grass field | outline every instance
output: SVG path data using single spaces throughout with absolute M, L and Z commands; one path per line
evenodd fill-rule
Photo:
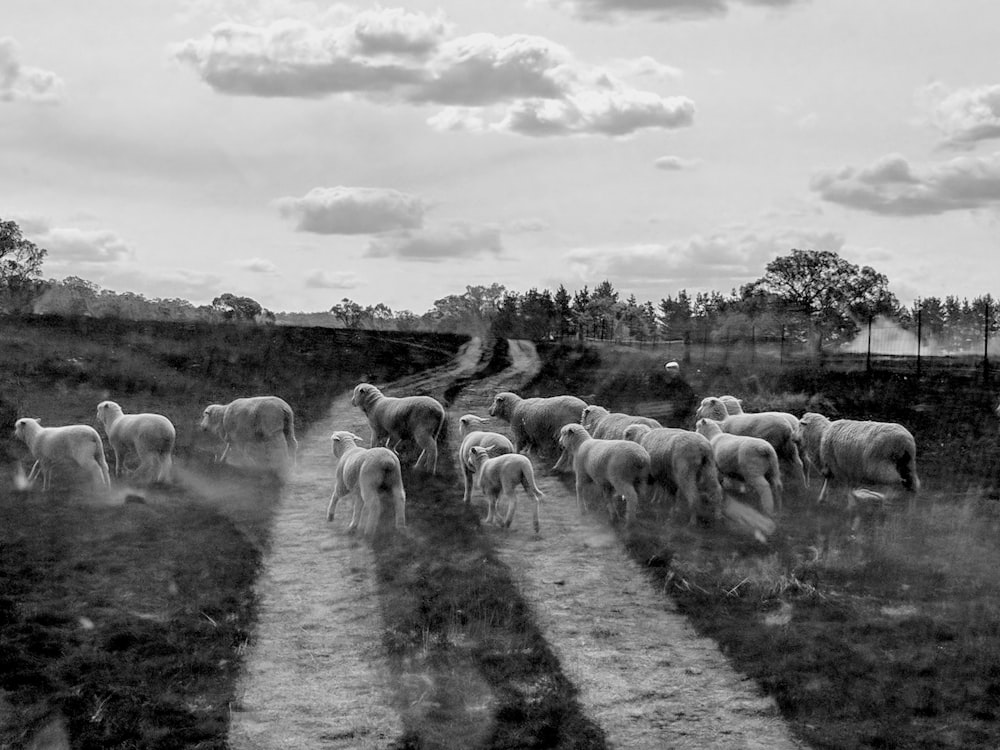
M 291 402 L 303 424 L 323 412 L 333 395 L 362 379 L 384 381 L 445 362 L 460 344 L 462 337 L 392 337 L 324 329 L 206 327 L 52 319 L 5 320 L 0 375 L 0 422 L 10 425 L 18 415 L 42 416 L 43 423 L 92 422 L 97 401 L 114 397 L 129 411 L 156 407 L 178 423 L 181 487 L 141 501 L 117 494 L 113 505 L 70 492 L 16 493 L 10 473 L 27 454 L 7 431 L 0 438 L 0 747 L 19 747 L 46 725 L 82 748 L 224 748 L 233 684 L 255 615 L 252 585 L 267 547 L 275 486 L 209 463 L 215 446 L 193 429 L 203 405 L 253 393 L 277 392 Z M 923 489 L 916 507 L 870 508 L 854 532 L 835 509 L 817 512 L 806 497 L 792 493 L 769 545 L 707 525 L 690 528 L 666 522 L 660 509 L 642 509 L 640 531 L 622 539 L 658 590 L 675 599 L 699 629 L 716 639 L 735 664 L 772 694 L 799 736 L 818 748 L 1000 747 L 1000 605 L 997 492 L 1000 454 L 991 385 L 979 374 L 925 360 L 919 380 L 904 368 L 874 372 L 758 362 L 753 370 L 724 358 L 684 368 L 688 389 L 668 382 L 656 351 L 540 346 L 546 367 L 523 395 L 584 394 L 615 410 L 659 402 L 679 423 L 691 416 L 691 398 L 728 392 L 744 397 L 747 409 L 821 407 L 832 415 L 900 421 L 914 431 Z M 602 732 L 581 713 L 573 691 L 506 572 L 476 530 L 477 519 L 460 504 L 461 483 L 448 468 L 435 478 L 407 477 L 412 533 L 406 546 L 374 541 L 384 618 L 383 646 L 397 674 L 432 673 L 436 691 L 426 711 L 415 709 L 403 684 L 397 697 L 408 731 L 398 747 L 421 747 L 479 694 L 463 675 L 479 673 L 500 699 L 484 747 L 604 747 Z M 503 366 L 499 347 L 491 371 Z
M 465 337 L 399 336 L 320 329 L 218 327 L 51 318 L 5 319 L 0 334 L 4 355 L 0 370 L 0 452 L 4 469 L 0 477 L 0 747 L 21 748 L 38 733 L 71 738 L 73 748 L 223 748 L 235 680 L 254 617 L 253 585 L 267 544 L 277 487 L 273 481 L 210 463 L 217 444 L 197 434 L 195 426 L 204 404 L 269 392 L 283 396 L 295 409 L 300 431 L 325 409 L 333 395 L 363 379 L 388 380 L 445 363 Z M 17 416 L 37 416 L 50 425 L 78 422 L 93 424 L 97 402 L 108 397 L 120 402 L 127 411 L 155 410 L 169 415 L 178 427 L 177 486 L 148 492 L 119 484 L 111 498 L 100 498 L 80 490 L 15 492 L 12 480 L 17 461 L 28 466 L 26 448 L 13 440 L 12 425 Z

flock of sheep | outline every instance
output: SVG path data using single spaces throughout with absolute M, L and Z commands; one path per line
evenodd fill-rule
M 499 392 L 488 408 L 489 416 L 508 423 L 511 437 L 482 427 L 489 418 L 468 413 L 459 419 L 460 445 L 457 458 L 464 478 L 464 503 L 469 504 L 476 486 L 487 500 L 486 522 L 511 526 L 516 506 L 516 491 L 519 485 L 533 502 L 533 528 L 538 532 L 540 492 L 528 454 L 544 458 L 560 453 L 552 470 L 573 472 L 579 510 L 599 500 L 617 517 L 620 498 L 624 500 L 626 526 L 635 522 L 640 503 L 674 498 L 686 505 L 689 524 L 705 513 L 719 519 L 726 508 L 725 490 L 742 492 L 756 501 L 767 533 L 774 530 L 773 517 L 782 506 L 785 483 L 797 483 L 805 490 L 814 471 L 824 477 L 817 501 L 825 500 L 831 485 L 846 490 L 849 508 L 858 497 L 883 496 L 869 488 L 900 488 L 914 494 L 918 489 L 915 440 L 908 430 L 897 423 L 836 419 L 809 412 L 800 418 L 785 412 L 744 413 L 739 400 L 731 396 L 707 397 L 697 408 L 695 430 L 663 427 L 652 418 L 613 412 L 570 395 L 524 398 L 512 392 Z M 412 441 L 421 449 L 414 468 L 436 473 L 439 440 L 446 418 L 445 406 L 430 396 L 388 397 L 370 383 L 356 385 L 350 402 L 365 414 L 371 431 L 370 440 L 344 430 L 330 436 L 336 463 L 334 488 L 326 513 L 330 522 L 340 500 L 350 496 L 355 500 L 349 528 L 373 532 L 383 506 L 394 508 L 396 527 L 404 527 L 406 497 L 397 450 L 403 441 Z M 294 465 L 297 451 L 292 408 L 277 396 L 259 396 L 206 407 L 199 426 L 224 442 L 220 462 L 233 451 L 252 457 L 252 447 L 283 436 L 287 459 Z M 115 457 L 115 475 L 119 476 L 132 456 L 138 461 L 133 473 L 150 481 L 170 482 L 175 431 L 169 419 L 159 414 L 124 414 L 118 403 L 102 401 L 96 412 Z M 26 443 L 35 461 L 27 482 L 41 474 L 44 490 L 50 487 L 53 468 L 74 463 L 100 484 L 111 485 L 101 435 L 90 425 L 42 427 L 36 419 L 22 418 L 15 423 L 15 435 Z M 500 518 L 499 500 L 507 500 L 507 513 Z

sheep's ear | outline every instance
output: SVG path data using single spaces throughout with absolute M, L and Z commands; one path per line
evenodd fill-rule
M 364 438 L 354 433 L 351 433 L 351 437 L 357 441 L 362 442 L 364 441 Z

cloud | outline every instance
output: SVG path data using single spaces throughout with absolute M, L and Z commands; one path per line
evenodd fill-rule
M 641 76 L 665 79 L 680 79 L 683 75 L 682 71 L 678 68 L 664 64 L 649 56 L 643 56 L 638 58 L 620 59 L 616 60 L 611 63 L 612 68 L 619 74 L 625 76 Z
M 563 255 L 570 268 L 582 283 L 592 283 L 607 278 L 617 286 L 640 288 L 710 288 L 719 290 L 737 287 L 761 277 L 767 263 L 795 248 L 839 251 L 844 246 L 844 238 L 836 232 L 789 228 L 763 232 L 745 228 L 706 236 L 700 235 L 665 244 L 647 244 L 624 247 L 588 247 L 572 249 Z
M 305 281 L 305 285 L 310 288 L 331 289 L 351 289 L 356 288 L 359 284 L 356 274 L 352 272 L 331 272 L 319 269 L 313 269 L 306 274 Z
M 447 224 L 415 230 L 401 230 L 380 235 L 372 238 L 365 255 L 373 258 L 393 257 L 401 260 L 438 262 L 449 259 L 465 259 L 487 255 L 499 255 L 503 251 L 500 230 L 495 225 L 475 226 L 465 222 L 452 222 Z
M 733 6 L 742 5 L 780 9 L 803 3 L 808 0 L 536 0 L 545 3 L 581 20 L 608 22 L 621 20 L 630 17 L 639 17 L 649 20 L 667 21 L 715 18 L 724 16 Z
M 629 86 L 608 70 L 580 62 L 564 47 L 540 36 L 517 34 L 501 36 L 485 32 L 453 37 L 451 27 L 442 16 L 380 8 L 358 13 L 338 24 L 323 25 L 287 18 L 256 26 L 229 22 L 216 25 L 206 37 L 186 41 L 171 48 L 172 57 L 192 68 L 210 87 L 223 94 L 314 98 L 349 93 L 383 105 L 439 105 L 446 108 L 429 119 L 432 127 L 475 132 L 511 132 L 527 135 L 586 134 L 622 136 L 643 128 L 679 128 L 693 123 L 694 103 L 685 97 L 665 97 Z M 631 72 L 664 75 L 674 70 L 648 57 L 633 62 Z
M 698 166 L 702 161 L 698 159 L 688 159 L 678 156 L 668 155 L 656 159 L 653 163 L 656 168 L 667 171 L 678 171 L 690 169 Z
M 268 260 L 260 258 L 251 258 L 236 263 L 240 268 L 255 273 L 271 274 L 277 272 L 277 266 L 272 262 Z
M 324 234 L 367 234 L 399 229 L 413 229 L 421 226 L 427 206 L 421 198 L 391 189 L 338 186 L 330 188 L 316 187 L 300 198 L 284 197 L 276 200 L 275 204 L 282 217 L 296 219 L 296 230 Z
M 504 232 L 511 234 L 533 233 L 545 231 L 550 228 L 549 222 L 541 218 L 535 217 L 524 217 L 506 222 L 504 226 Z
M 984 140 L 1000 138 L 1000 84 L 958 89 L 949 93 L 941 84 L 935 83 L 922 89 L 921 97 L 930 109 L 930 122 L 945 135 L 944 145 L 955 148 L 967 149 Z
M 0 37 L 0 101 L 22 101 L 44 103 L 56 102 L 60 97 L 63 82 L 55 73 L 36 68 L 21 65 L 18 58 L 18 45 L 12 37 Z
M 123 239 L 110 230 L 96 229 L 95 230 L 64 227 L 47 227 L 44 231 L 30 236 L 33 242 L 48 251 L 46 262 L 59 266 L 69 263 L 107 264 L 134 259 L 134 252 Z
M 935 215 L 950 211 L 982 208 L 1000 203 L 1000 151 L 981 157 L 959 157 L 943 162 L 915 168 L 902 155 L 890 154 L 882 157 L 867 167 L 857 168 L 849 166 L 819 174 L 811 182 L 811 188 L 827 201 L 883 215 L 902 216 Z

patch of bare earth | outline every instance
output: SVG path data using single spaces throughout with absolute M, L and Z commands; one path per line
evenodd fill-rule
M 609 746 L 623 748 L 803 748 L 792 736 L 772 699 L 762 694 L 754 682 L 735 672 L 712 640 L 699 636 L 665 593 L 660 592 L 629 557 L 613 529 L 594 515 L 580 516 L 574 494 L 545 465 L 534 459 L 536 479 L 546 497 L 540 513 L 541 534 L 533 535 L 526 508 L 520 508 L 511 529 L 493 531 L 501 558 L 510 568 L 566 675 L 576 684 L 584 711 L 605 730 Z M 511 342 L 512 368 L 467 387 L 452 405 L 455 412 L 484 413 L 498 390 L 516 390 L 539 367 L 527 342 Z M 496 423 L 490 427 L 506 433 L 506 424 Z M 484 503 L 477 491 L 473 503 Z M 519 503 L 528 502 L 519 489 Z

